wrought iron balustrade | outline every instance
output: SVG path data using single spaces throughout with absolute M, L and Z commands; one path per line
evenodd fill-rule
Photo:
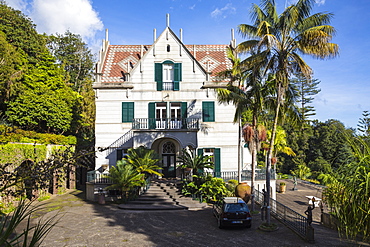
M 218 172 L 212 171 L 214 172 L 203 172 L 204 175 L 210 175 L 214 177 L 218 177 L 223 179 L 224 181 L 228 181 L 234 179 L 234 180 L 238 180 L 238 172 L 236 171 L 226 171 Z M 244 170 L 242 171 L 241 172 L 241 180 L 251 180 L 252 175 L 252 171 L 250 170 Z M 265 170 L 256 170 L 255 176 L 255 180 L 265 180 L 266 178 L 266 174 Z M 271 168 L 270 179 L 276 179 L 275 176 L 275 171 L 272 169 Z
M 308 230 L 309 226 L 308 222 L 307 217 L 304 216 L 286 206 L 271 198 L 270 197 L 269 203 L 271 211 L 271 215 L 298 234 L 302 239 L 309 240 L 314 240 L 312 239 L 308 239 Z M 255 201 L 262 206 L 264 205 L 264 196 L 262 192 L 255 190 Z
M 199 128 L 199 119 L 197 118 L 134 118 L 132 124 L 132 129 L 136 130 L 151 129 L 157 129 L 170 130 L 168 129 L 174 130 L 178 129 L 178 130 L 182 129 L 189 130 L 198 130 Z

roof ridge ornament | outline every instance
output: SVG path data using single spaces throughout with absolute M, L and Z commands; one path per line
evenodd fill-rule
M 170 16 L 168 12 L 166 15 L 166 27 L 170 27 Z

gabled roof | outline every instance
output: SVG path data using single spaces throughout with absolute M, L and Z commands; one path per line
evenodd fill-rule
M 101 83 L 118 83 L 123 82 L 124 74 L 126 73 L 135 67 L 146 53 L 151 50 L 152 45 L 109 45 L 101 71 L 102 72 Z M 185 48 L 198 63 L 204 71 L 210 73 L 209 81 L 219 81 L 216 74 L 232 67 L 232 63 L 227 57 L 227 51 L 228 45 L 184 45 Z M 168 28 L 170 32 L 172 32 L 177 40 L 182 43 L 172 31 L 172 30 Z

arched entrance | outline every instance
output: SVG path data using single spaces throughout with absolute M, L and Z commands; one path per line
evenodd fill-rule
M 168 140 L 164 142 L 163 142 L 161 146 L 162 164 L 163 168 L 162 172 L 164 177 L 176 177 L 176 147 L 173 141 Z

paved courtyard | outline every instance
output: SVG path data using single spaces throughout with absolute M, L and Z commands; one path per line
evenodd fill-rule
M 58 223 L 52 230 L 41 246 L 148 246 L 255 246 L 357 246 L 346 242 L 342 242 L 338 237 L 336 232 L 323 227 L 315 226 L 315 244 L 309 244 L 283 225 L 273 219 L 274 223 L 278 224 L 279 228 L 276 232 L 263 232 L 257 228 L 261 224 L 260 215 L 253 216 L 253 224 L 250 229 L 242 228 L 218 229 L 216 221 L 212 214 L 211 206 L 198 210 L 164 211 L 129 211 L 118 209 L 117 204 L 108 204 L 102 205 L 85 201 L 82 191 L 73 191 L 67 194 L 54 197 L 46 202 L 45 207 L 59 209 L 54 211 L 46 210 L 46 217 L 59 213 L 60 219 Z

